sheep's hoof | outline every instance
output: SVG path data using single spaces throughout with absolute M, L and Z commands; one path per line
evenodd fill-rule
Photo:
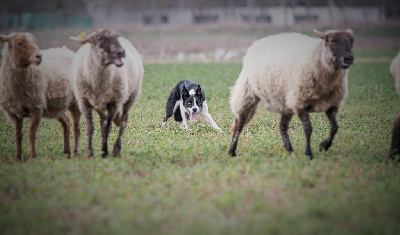
M 391 150 L 389 154 L 389 159 L 391 160 L 395 160 L 397 159 L 399 163 L 400 161 L 400 149 L 393 149 L 395 150 Z
M 294 151 L 292 146 L 291 145 L 287 146 L 285 145 L 286 150 L 289 152 L 293 152 Z
M 312 153 L 311 150 L 306 151 L 308 150 L 306 150 L 305 155 L 310 159 L 308 160 L 312 160 L 314 158 Z
M 114 146 L 113 150 L 113 154 L 115 158 L 116 157 L 120 156 L 121 146 L 121 142 L 119 141 L 117 141 Z
M 326 152 L 331 146 L 332 142 L 328 141 L 329 140 L 325 140 L 321 142 L 320 145 L 319 151 L 325 150 Z
M 119 157 L 120 155 L 120 150 L 118 149 L 114 149 L 113 154 L 114 157 Z
M 236 152 L 233 150 L 229 150 L 228 154 L 233 157 L 236 157 Z
M 69 156 L 69 159 L 76 158 L 78 155 L 78 151 L 76 150 L 74 150 L 74 153 Z

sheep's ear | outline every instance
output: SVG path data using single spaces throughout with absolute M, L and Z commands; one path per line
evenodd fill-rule
M 345 31 L 348 33 L 352 36 L 354 36 L 353 31 L 353 30 L 349 28 Z
M 85 44 L 87 42 L 91 42 L 92 38 L 96 35 L 96 32 L 93 33 L 87 36 L 86 35 L 83 31 L 82 33 L 77 36 L 79 37 L 72 37 L 71 35 L 70 39 L 71 39 L 78 42 L 82 44 Z
M 317 30 L 318 29 L 315 29 L 313 30 L 315 34 L 319 36 L 321 39 L 325 39 L 326 38 L 326 34 L 322 32 Z
M 6 43 L 4 42 L 8 42 L 12 37 L 11 35 L 6 35 L 0 34 L 0 45 L 4 45 Z

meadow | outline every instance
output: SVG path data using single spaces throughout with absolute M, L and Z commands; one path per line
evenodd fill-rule
M 141 98 L 132 110 L 123 140 L 121 157 L 101 158 L 100 146 L 101 136 L 97 113 L 95 118 L 94 159 L 86 159 L 87 138 L 83 119 L 80 151 L 77 157 L 69 159 L 62 152 L 61 125 L 53 120 L 42 120 L 38 133 L 36 159 L 29 159 L 29 148 L 27 138 L 27 121 L 24 121 L 23 162 L 15 162 L 14 128 L 2 112 L 0 118 L 0 229 L 2 234 L 247 234 L 398 234 L 400 230 L 400 164 L 387 159 L 393 122 L 399 109 L 399 98 L 394 89 L 393 78 L 389 72 L 389 62 L 356 62 L 349 71 L 349 94 L 338 117 L 340 127 L 332 146 L 327 152 L 318 152 L 319 143 L 329 135 L 329 123 L 324 114 L 311 114 L 313 129 L 311 146 L 315 157 L 311 162 L 304 154 L 305 138 L 299 119 L 295 116 L 289 131 L 294 149 L 293 153 L 286 152 L 279 131 L 279 115 L 268 112 L 260 105 L 254 118 L 245 128 L 239 140 L 237 158 L 230 158 L 227 153 L 231 138 L 230 125 L 234 119 L 229 107 L 229 89 L 234 83 L 241 69 L 241 63 L 212 63 L 146 64 Z M 177 82 L 187 78 L 200 84 L 204 90 L 212 117 L 223 130 L 221 135 L 200 118 L 197 123 L 189 123 L 190 131 L 184 132 L 170 119 L 165 128 L 161 127 L 165 111 L 165 103 L 170 91 Z M 395 51 L 363 51 L 365 56 L 378 54 L 389 57 L 395 56 Z M 113 126 L 109 146 L 113 144 L 118 132 Z

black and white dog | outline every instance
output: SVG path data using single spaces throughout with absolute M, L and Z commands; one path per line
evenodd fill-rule
M 186 130 L 188 129 L 187 119 L 189 118 L 194 123 L 197 119 L 197 114 L 200 113 L 209 124 L 214 128 L 221 132 L 221 130 L 213 120 L 210 114 L 209 114 L 204 92 L 199 85 L 193 82 L 188 80 L 184 80 L 179 82 L 172 90 L 167 101 L 166 106 L 166 116 L 164 117 L 163 124 L 164 127 L 169 117 L 170 118 L 174 114 L 174 121 L 181 122 L 181 126 Z

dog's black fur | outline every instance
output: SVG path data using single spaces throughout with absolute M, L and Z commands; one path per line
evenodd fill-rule
M 167 101 L 166 106 L 166 114 L 163 121 L 163 125 L 165 125 L 168 119 L 174 114 L 174 120 L 181 123 L 185 129 L 187 126 L 187 119 L 189 119 L 194 123 L 197 119 L 197 114 L 200 113 L 205 119 L 208 122 L 216 129 L 221 130 L 212 119 L 211 115 L 208 113 L 208 109 L 204 92 L 200 85 L 188 80 L 184 80 L 179 82 L 172 90 Z

